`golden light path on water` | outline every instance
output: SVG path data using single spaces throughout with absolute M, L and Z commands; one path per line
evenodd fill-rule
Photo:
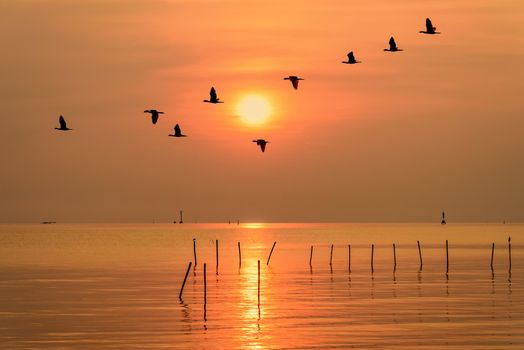
M 7 349 L 29 348 L 36 349 L 64 348 L 73 349 L 241 348 L 254 349 L 293 348 L 427 349 L 517 349 L 524 345 L 524 225 L 390 224 L 254 224 L 114 225 L 0 225 L 0 316 L 0 343 Z M 196 243 L 197 265 L 189 274 L 181 302 L 178 297 L 189 261 L 193 261 L 193 237 Z M 206 315 L 204 319 L 203 263 L 207 266 Z M 512 272 L 508 271 L 508 233 L 512 239 Z M 445 239 L 449 241 L 450 270 L 446 276 Z M 261 264 L 260 309 L 258 302 L 258 260 Z M 397 269 L 393 271 L 392 243 L 396 243 Z M 374 243 L 374 274 L 370 270 L 370 247 Z M 490 269 L 491 243 L 495 243 L 494 270 Z M 420 241 L 424 266 L 420 271 L 417 241 Z M 351 247 L 351 272 L 348 271 L 348 243 Z M 331 243 L 334 247 L 333 264 L 329 265 Z M 267 260 L 275 240 L 276 244 L 269 266 Z M 310 248 L 314 247 L 311 271 L 309 267 Z M 242 261 L 239 265 L 238 241 L 241 245 Z M 216 244 L 218 240 L 219 263 L 216 267 Z
M 244 310 L 242 316 L 245 325 L 239 334 L 241 343 L 249 344 L 250 347 L 255 349 L 262 348 L 262 344 L 259 339 L 260 335 L 260 320 L 262 316 L 261 309 L 261 304 L 265 303 L 262 298 L 259 305 L 258 294 L 258 265 L 256 260 L 252 259 L 246 261 L 246 268 L 242 272 L 240 277 L 242 286 L 241 289 L 241 303 L 244 304 Z M 252 321 L 256 319 L 256 323 Z M 263 298 L 263 293 L 260 297 Z

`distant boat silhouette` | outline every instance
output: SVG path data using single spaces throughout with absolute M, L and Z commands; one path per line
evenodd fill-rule
M 342 61 L 342 63 L 347 64 L 352 64 L 361 63 L 361 61 L 356 61 L 355 57 L 354 56 L 353 51 L 352 51 L 347 54 L 348 60 L 349 61 Z
M 216 104 L 217 103 L 223 103 L 225 102 L 221 101 L 220 100 L 217 96 L 216 90 L 213 86 L 210 91 L 210 99 L 208 100 L 203 100 L 203 102 Z
M 428 18 L 426 18 L 426 31 L 419 31 L 419 33 L 428 34 L 440 34 L 440 32 L 436 32 L 436 27 L 433 26 L 431 20 Z
M 144 113 L 150 113 L 151 115 L 153 125 L 154 124 L 156 124 L 158 120 L 159 116 L 159 114 L 164 114 L 164 112 L 158 111 L 154 109 L 150 109 L 152 110 L 145 110 Z
M 176 137 L 186 137 L 187 135 L 182 134 L 181 131 L 180 127 L 177 123 L 174 128 L 174 134 L 170 134 L 167 136 Z
M 251 141 L 254 142 L 258 145 L 256 146 L 260 146 L 262 152 L 265 152 L 266 144 L 270 142 L 263 139 L 258 139 L 256 140 Z
M 300 80 L 304 80 L 304 79 L 297 76 L 289 76 L 282 79 L 286 80 L 290 80 L 294 89 L 297 90 L 298 88 L 299 79 Z
M 59 121 L 60 126 L 59 128 L 55 128 L 55 130 L 65 131 L 74 130 L 69 128 L 68 128 L 65 120 L 63 116 L 61 115 L 60 114 Z
M 384 49 L 384 51 L 395 52 L 399 51 L 403 51 L 403 49 L 399 49 L 396 44 L 394 37 L 391 37 L 389 41 L 389 49 Z

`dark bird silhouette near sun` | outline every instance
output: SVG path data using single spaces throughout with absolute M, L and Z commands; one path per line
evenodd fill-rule
M 208 100 L 203 100 L 203 102 L 216 104 L 219 103 L 224 103 L 222 100 L 221 102 L 217 95 L 216 91 L 214 87 L 211 87 L 210 94 L 210 99 Z
M 182 134 L 181 129 L 179 125 L 180 124 L 176 124 L 174 128 L 174 134 L 170 134 L 167 136 L 176 137 L 185 137 L 188 135 Z
M 294 89 L 296 90 L 298 89 L 298 85 L 300 80 L 304 80 L 304 79 L 297 76 L 289 76 L 282 79 L 286 80 L 290 80 Z
M 389 49 L 384 49 L 384 51 L 392 52 L 403 51 L 403 49 L 399 49 L 396 44 L 394 37 L 391 37 L 389 41 Z
M 67 124 L 63 116 L 61 115 L 60 114 L 59 121 L 60 126 L 59 128 L 55 128 L 55 130 L 65 131 L 74 130 L 67 127 Z
M 347 54 L 348 60 L 349 61 L 342 61 L 342 63 L 347 64 L 354 64 L 361 63 L 361 61 L 356 61 L 353 51 L 351 51 Z
M 252 141 L 253 142 L 255 142 L 260 148 L 262 152 L 265 152 L 266 144 L 270 143 L 271 142 L 264 140 L 266 139 L 257 139 Z
M 437 34 L 441 34 L 440 32 L 436 32 L 436 27 L 434 27 L 430 19 L 428 18 L 426 18 L 426 31 L 419 31 L 419 33 L 428 34 L 432 34 L 430 35 Z
M 150 113 L 151 115 L 153 125 L 154 124 L 156 124 L 158 120 L 159 116 L 159 114 L 163 114 L 165 113 L 154 109 L 149 109 L 151 110 L 145 110 L 144 113 Z

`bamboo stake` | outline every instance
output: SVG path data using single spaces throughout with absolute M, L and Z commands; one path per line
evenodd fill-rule
M 241 265 L 241 251 L 240 242 L 238 242 L 238 246 L 239 262 L 239 268 Z
M 194 258 L 194 267 L 196 270 L 197 262 L 196 245 L 196 240 L 197 239 L 193 238 Z
M 448 244 L 448 240 L 446 240 L 446 274 L 448 274 L 449 270 L 449 261 Z
M 422 270 L 423 264 L 422 259 L 421 248 L 420 243 L 417 239 L 418 250 L 419 252 L 420 266 L 420 270 Z
M 204 321 L 207 321 L 207 290 L 206 271 L 206 263 L 204 263 L 203 271 L 204 283 Z
M 371 251 L 371 271 L 373 274 L 374 270 L 373 262 L 374 254 L 374 244 L 372 244 Z
M 394 265 L 394 273 L 396 270 L 397 263 L 396 256 L 396 247 L 394 242 L 393 245 L 393 249 Z
M 493 241 L 492 245 L 491 258 L 491 262 L 490 267 L 491 265 L 491 269 L 493 272 L 493 266 L 494 252 L 495 244 Z
M 511 272 L 512 263 L 511 254 L 511 237 L 508 237 L 508 246 L 509 262 L 509 272 Z
M 312 244 L 310 254 L 310 258 L 309 263 L 311 269 L 312 267 L 312 260 L 313 250 L 313 246 Z
M 218 243 L 218 238 L 216 241 L 216 275 L 218 275 L 219 262 L 219 258 Z
M 276 244 L 276 241 L 275 241 L 270 252 L 269 257 L 268 255 L 267 265 L 269 265 L 270 259 Z
M 192 265 L 192 262 L 189 262 L 188 268 L 185 275 L 181 289 L 179 294 L 179 298 L 182 302 L 182 295 L 186 281 Z
M 206 263 L 204 263 L 203 273 L 204 281 L 204 304 L 208 303 L 207 302 L 207 289 L 206 272 Z
M 351 272 L 351 246 L 352 245 L 348 244 L 348 271 Z
M 260 260 L 258 260 L 258 306 L 260 306 Z
M 330 266 L 332 266 L 332 262 L 333 250 L 333 244 L 331 245 L 330 258 Z

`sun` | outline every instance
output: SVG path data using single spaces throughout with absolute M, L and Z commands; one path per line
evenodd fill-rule
M 237 112 L 241 119 L 244 123 L 252 126 L 261 125 L 268 121 L 271 115 L 272 109 L 270 104 L 268 100 L 264 97 L 260 95 L 251 94 L 243 97 L 239 102 L 237 106 Z

